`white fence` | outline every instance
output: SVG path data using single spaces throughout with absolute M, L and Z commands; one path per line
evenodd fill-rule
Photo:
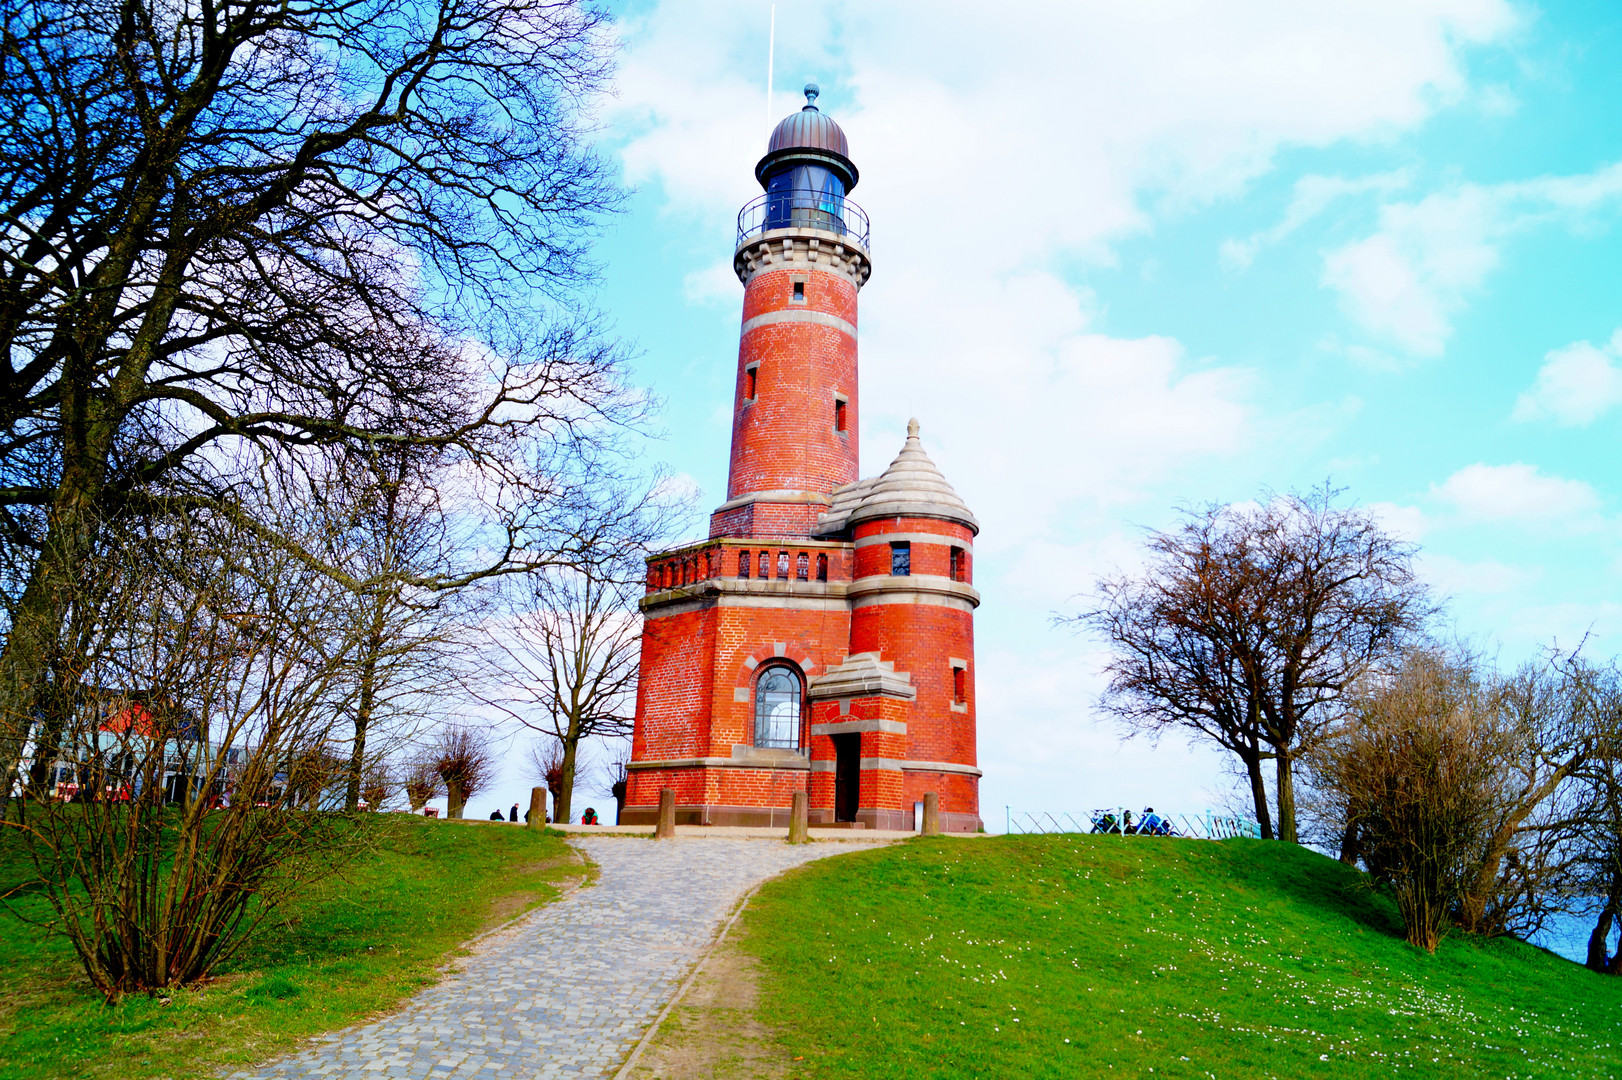
M 1114 807 L 1086 812 L 1016 812 L 1005 806 L 1007 834 L 1097 833 L 1125 836 L 1139 835 L 1205 839 L 1262 838 L 1259 823 L 1250 819 L 1208 810 L 1201 814 L 1175 814 L 1155 815 Z

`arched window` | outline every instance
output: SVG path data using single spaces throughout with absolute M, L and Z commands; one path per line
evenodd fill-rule
M 787 666 L 774 665 L 764 669 L 756 681 L 754 746 L 761 747 L 800 749 L 802 686 L 798 673 Z

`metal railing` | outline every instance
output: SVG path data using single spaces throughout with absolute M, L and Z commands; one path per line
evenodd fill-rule
M 1159 821 L 1148 828 L 1143 827 L 1144 815 L 1119 806 L 1082 813 L 1052 812 L 1014 812 L 1006 806 L 1006 834 L 1099 833 L 1127 836 L 1135 835 L 1206 839 L 1261 838 L 1260 824 L 1250 819 L 1208 810 L 1202 814 L 1175 814 L 1153 815 Z
M 737 241 L 739 245 L 751 238 L 772 230 L 790 228 L 807 228 L 836 233 L 847 238 L 864 249 L 870 250 L 868 217 L 860 207 L 846 198 L 813 191 L 795 190 L 786 192 L 766 193 L 746 204 L 739 213 Z

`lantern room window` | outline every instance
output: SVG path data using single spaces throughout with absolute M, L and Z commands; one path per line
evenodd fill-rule
M 802 685 L 798 672 L 784 665 L 778 664 L 764 668 L 756 683 L 755 702 L 754 746 L 765 748 L 800 749 L 802 705 Z

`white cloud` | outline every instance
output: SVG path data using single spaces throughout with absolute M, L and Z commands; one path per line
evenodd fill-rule
M 1225 265 L 1232 269 L 1243 269 L 1248 267 L 1262 247 L 1278 243 L 1321 214 L 1333 203 L 1342 199 L 1372 193 L 1388 194 L 1407 186 L 1409 179 L 1406 169 L 1362 177 L 1352 178 L 1312 175 L 1302 177 L 1296 182 L 1291 200 L 1280 222 L 1271 228 L 1253 234 L 1244 240 L 1227 240 L 1221 245 L 1220 254 Z
M 1403 541 L 1418 542 L 1429 532 L 1430 523 L 1421 508 L 1386 502 L 1368 504 L 1367 509 L 1388 533 Z
M 1572 229 L 1585 227 L 1600 210 L 1622 205 L 1622 162 L 1585 174 L 1488 185 L 1462 183 L 1415 202 L 1386 204 L 1381 210 L 1378 229 L 1371 235 L 1325 254 L 1323 283 L 1338 292 L 1345 312 L 1366 330 L 1418 356 L 1440 355 L 1451 333 L 1451 319 L 1498 264 L 1501 244 L 1510 234 L 1542 224 L 1558 224 Z
M 1543 475 L 1534 466 L 1521 463 L 1495 466 L 1477 463 L 1458 470 L 1439 486 L 1433 486 L 1431 493 L 1456 508 L 1466 518 L 1482 521 L 1512 520 L 1522 523 L 1548 523 L 1590 515 L 1598 509 L 1600 500 L 1592 487 L 1585 482 Z
M 1510 565 L 1494 559 L 1467 561 L 1439 553 L 1423 553 L 1419 560 L 1420 576 L 1446 594 L 1470 594 L 1493 595 L 1520 591 L 1539 581 L 1544 576 L 1541 568 Z
M 1077 649 L 1052 649 L 1045 613 L 1106 565 L 1107 543 L 1075 551 L 1078 532 L 1097 537 L 1118 529 L 1117 511 L 1170 484 L 1170 501 L 1209 491 L 1236 454 L 1262 443 L 1299 447 L 1323 433 L 1261 410 L 1255 373 L 1226 361 L 1193 355 L 1170 336 L 1110 336 L 1099 324 L 1097 299 L 1057 268 L 1111 264 L 1117 244 L 1169 216 L 1236 194 L 1268 170 L 1283 148 L 1391 138 L 1473 93 L 1462 68 L 1464 50 L 1509 36 L 1518 20 L 1507 0 L 1375 0 L 1350 6 L 1282 0 L 988 4 L 948 0 L 927 6 L 834 0 L 778 9 L 776 117 L 798 106 L 797 85 L 814 77 L 824 88 L 819 104 L 844 127 L 862 177 L 853 197 L 873 218 L 874 277 L 861 293 L 863 473 L 878 472 L 899 447 L 906 418 L 919 416 L 927 449 L 982 521 L 983 759 L 1013 771 L 1021 760 L 1054 802 L 1075 798 L 1054 748 L 1113 761 L 1084 717 L 1094 684 Z M 764 147 L 765 6 L 753 0 L 666 0 L 625 23 L 619 104 L 607 115 L 629 180 L 663 196 L 665 212 L 689 221 L 711 267 L 687 278 L 689 297 L 708 300 L 726 286 L 733 215 L 759 191 L 751 172 Z M 1396 180 L 1323 178 L 1299 186 L 1289 230 L 1345 194 L 1337 184 L 1396 191 Z M 999 644 L 1008 655 L 1053 657 L 1039 686 L 1029 681 L 1030 666 L 996 659 Z M 1053 592 L 1038 595 L 1044 561 L 1060 559 Z M 1007 788 L 988 770 L 985 817 Z M 1041 716 L 1018 704 L 1041 691 Z
M 1607 344 L 1597 347 L 1584 340 L 1547 353 L 1533 386 L 1519 396 L 1512 413 L 1512 419 L 1522 421 L 1550 418 L 1565 426 L 1582 426 L 1591 423 L 1622 401 L 1622 335 L 1619 329 Z

